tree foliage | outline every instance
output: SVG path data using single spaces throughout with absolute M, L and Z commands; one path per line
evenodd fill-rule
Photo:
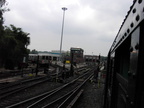
M 3 27 L 3 9 L 2 8 L 5 2 L 5 0 L 0 0 L 0 39 L 2 37 Z
M 3 23 L 4 23 L 3 18 L 3 13 L 8 10 L 10 10 L 6 8 L 6 4 L 7 5 L 5 0 L 0 0 L 0 67 L 4 67 L 12 69 L 13 69 L 15 65 L 16 66 L 23 61 L 23 57 L 27 57 L 29 52 L 29 49 L 28 51 L 27 47 L 30 43 L 30 37 L 28 37 L 29 33 L 24 32 L 21 28 L 18 28 L 13 25 L 10 25 L 10 27 L 6 26 L 4 28 Z
M 38 51 L 36 49 L 32 49 L 34 50 L 30 51 L 31 54 L 38 54 Z
M 4 21 L 2 20 L 4 20 L 3 17 L 3 13 L 7 11 L 9 11 L 9 10 L 6 6 L 9 4 L 5 1 L 7 0 L 0 0 L 0 39 L 2 36 L 4 31 L 2 30 L 4 29 L 3 26 Z
M 2 58 L 1 54 L 2 56 L 3 54 L 2 50 L 4 46 L 3 47 L 4 43 L 4 39 L 3 36 L 4 32 L 3 21 L 3 7 L 6 1 L 4 0 L 0 0 L 0 66 L 1 65 L 3 64 L 3 60 L 1 58 Z
M 11 68 L 16 65 L 17 65 L 23 61 L 23 57 L 27 57 L 29 52 L 29 50 L 27 50 L 27 47 L 30 43 L 30 38 L 28 37 L 29 33 L 23 32 L 21 28 L 18 28 L 13 25 L 10 25 L 10 27 L 5 27 L 4 30 L 3 46 L 3 55 L 1 56 L 5 56 L 3 58 L 4 63 L 7 69 L 11 63 L 12 67 Z

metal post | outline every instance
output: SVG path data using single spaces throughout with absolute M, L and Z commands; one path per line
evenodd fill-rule
M 62 25 L 61 37 L 60 48 L 60 56 L 63 56 L 61 55 L 62 45 L 63 35 L 64 23 L 65 11 L 68 9 L 65 7 L 62 8 L 63 12 L 63 16 Z M 60 60 L 61 60 L 61 59 L 60 58 Z
M 70 72 L 70 76 L 73 76 L 74 71 L 73 62 L 73 57 L 74 55 L 72 49 L 71 51 L 71 65 Z
M 37 63 L 36 70 L 35 71 L 37 77 L 38 74 L 39 62 L 39 54 L 37 57 Z

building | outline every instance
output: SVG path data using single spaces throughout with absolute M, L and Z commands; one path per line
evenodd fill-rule
M 83 63 L 84 61 L 83 54 L 84 50 L 81 48 L 71 48 L 70 51 L 71 59 L 71 63 Z
M 88 64 L 94 63 L 98 62 L 99 58 L 99 56 L 93 55 L 85 55 L 84 57 L 84 61 Z

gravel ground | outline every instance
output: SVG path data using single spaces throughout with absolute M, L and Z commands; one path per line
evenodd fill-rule
M 31 88 L 30 87 L 27 91 L 27 89 L 23 90 L 20 92 L 13 95 L 11 95 L 11 97 L 1 100 L 0 104 L 0 108 L 5 108 L 5 107 L 16 103 L 24 100 L 38 95 L 51 90 L 60 86 L 64 84 L 53 82 L 46 82 L 37 86 L 35 86 Z
M 102 86 L 98 87 L 98 84 L 90 81 L 90 79 L 83 87 L 84 91 L 82 95 L 75 106 L 73 107 L 76 108 L 101 108 L 102 102 L 102 97 L 104 85 L 105 84 L 101 83 L 101 85 Z M 41 92 L 42 92 L 52 89 L 61 85 L 63 85 L 63 83 L 48 82 L 44 84 L 40 84 L 42 85 L 38 87 L 40 88 L 36 87 L 34 87 L 35 92 L 34 90 L 32 93 L 29 93 L 27 90 L 25 95 L 25 93 L 21 95 L 23 96 L 20 96 L 24 98 L 20 99 L 21 100 L 25 99 L 32 96 L 37 95 Z M 74 77 L 69 77 L 71 78 L 66 79 L 66 82 L 68 82 L 75 78 L 78 75 L 74 75 Z M 104 81 L 104 80 L 103 78 L 102 82 Z
M 87 82 L 83 89 L 84 89 L 84 91 L 82 95 L 79 99 L 75 106 L 73 107 L 76 108 L 102 108 L 102 97 L 104 88 L 104 84 L 102 83 L 101 83 L 99 88 L 98 85 L 99 84 L 90 81 L 88 82 Z M 103 80 L 104 82 L 104 79 Z

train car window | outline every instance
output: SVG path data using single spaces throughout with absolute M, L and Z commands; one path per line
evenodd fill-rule
M 81 57 L 81 55 L 79 54 L 77 54 L 77 57 Z
M 53 57 L 49 56 L 49 60 L 52 60 L 52 58 Z
M 111 56 L 110 62 L 109 65 L 110 63 L 109 68 L 109 73 L 110 71 L 109 76 L 109 80 L 108 84 L 110 89 L 112 90 L 113 79 L 112 81 L 113 77 L 112 79 L 114 72 L 114 64 L 115 58 L 114 60 L 115 54 L 114 52 Z
M 78 53 L 78 51 L 74 51 L 74 53 Z
M 115 59 L 116 70 L 117 68 L 116 72 L 117 72 L 125 78 L 128 79 L 129 64 L 130 60 L 130 50 L 129 52 L 130 46 L 130 41 L 131 43 L 130 39 L 131 41 L 130 35 L 129 38 L 126 39 L 125 42 L 122 43 L 119 47 L 118 49 L 117 47 L 116 54 L 116 59 L 115 57 L 116 61 Z
M 112 103 L 116 103 L 111 105 L 113 106 L 111 107 L 122 108 L 126 108 L 125 93 L 126 92 L 124 92 L 127 87 L 128 75 L 129 70 L 130 56 L 130 49 L 129 51 L 131 42 L 131 36 L 129 35 L 126 40 L 124 40 L 120 45 L 119 43 L 119 47 L 117 47 L 114 53 L 115 54 L 114 57 L 111 57 L 111 62 L 110 60 L 111 64 L 110 76 L 109 78 L 111 81 L 110 85 L 113 85 L 109 88 L 111 88 L 112 94 Z
M 48 60 L 48 56 L 46 56 L 46 60 Z
M 129 92 L 130 101 L 134 102 L 135 96 L 136 84 L 137 72 L 138 68 L 137 70 L 138 64 L 138 56 L 139 50 L 137 49 L 137 45 L 139 45 L 139 40 L 140 32 L 140 28 L 139 27 L 136 29 L 135 30 L 132 34 L 131 39 L 131 47 L 132 49 L 130 53 L 130 67 L 128 77 L 129 81 L 128 79 L 129 83 L 128 90 L 129 91 L 128 94 Z
M 42 56 L 43 61 L 45 58 L 45 56 Z
M 56 61 L 57 59 L 57 57 L 53 57 L 53 61 Z
M 134 75 L 136 75 L 137 67 L 137 62 L 138 58 L 137 60 L 138 55 L 138 51 L 139 39 L 139 32 L 140 34 L 139 30 L 140 31 L 138 27 L 132 34 L 131 44 L 131 48 L 134 50 L 131 50 L 131 54 L 130 59 L 131 59 L 130 66 L 130 73 Z

